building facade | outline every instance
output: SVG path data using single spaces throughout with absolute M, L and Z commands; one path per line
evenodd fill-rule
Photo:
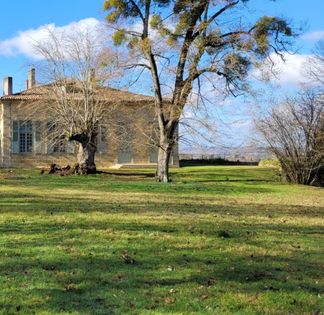
M 54 142 L 50 141 L 48 135 L 53 129 L 52 121 L 55 121 L 55 117 L 49 117 L 45 107 L 49 105 L 45 86 L 36 86 L 35 70 L 31 69 L 28 75 L 27 89 L 18 93 L 13 93 L 13 82 L 11 77 L 4 78 L 4 94 L 0 99 L 0 167 L 47 167 L 52 163 L 63 165 L 74 165 L 77 161 L 76 156 L 78 147 L 78 143 L 61 138 Z M 103 101 L 109 106 L 112 102 L 116 105 L 111 123 L 100 125 L 97 143 L 96 162 L 97 168 L 105 168 L 127 166 L 154 166 L 157 162 L 157 149 L 152 143 L 152 139 L 145 131 L 149 130 L 155 122 L 154 101 L 152 97 L 109 88 L 101 88 Z M 175 146 L 171 161 L 171 166 L 179 166 L 178 146 Z

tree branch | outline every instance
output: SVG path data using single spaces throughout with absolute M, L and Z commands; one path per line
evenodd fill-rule
M 134 0 L 129 0 L 130 2 L 134 7 L 134 8 L 139 15 L 144 25 L 145 23 L 145 19 L 140 9 Z

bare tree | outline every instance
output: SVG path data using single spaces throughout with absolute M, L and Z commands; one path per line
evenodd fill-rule
M 315 45 L 315 49 L 313 50 L 313 54 L 308 60 L 305 65 L 306 66 L 306 70 L 305 71 L 307 76 L 311 81 L 314 85 L 321 86 L 322 90 L 324 86 L 324 39 L 322 39 Z
M 324 99 L 323 95 L 307 90 L 302 92 L 296 97 L 287 99 L 269 113 L 267 117 L 257 122 L 257 127 L 270 147 L 271 150 L 279 160 L 286 181 L 308 185 L 317 184 L 324 185 L 324 175 L 323 171 L 324 165 Z
M 46 38 L 35 45 L 35 50 L 42 59 L 38 65 L 43 75 L 43 80 L 46 84 L 41 87 L 46 95 L 41 101 L 47 115 L 51 120 L 48 127 L 51 131 L 51 142 L 62 141 L 75 141 L 79 144 L 77 157 L 78 161 L 78 172 L 82 174 L 96 173 L 95 156 L 97 149 L 97 139 L 100 128 L 107 124 L 115 105 L 111 101 L 108 105 L 104 92 L 104 85 L 108 78 L 112 78 L 112 73 L 108 63 L 113 61 L 112 55 L 104 46 L 104 39 L 99 37 L 97 31 L 84 30 L 76 30 L 72 33 L 53 32 L 49 30 Z

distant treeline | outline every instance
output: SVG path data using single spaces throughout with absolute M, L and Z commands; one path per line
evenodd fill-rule
M 248 162 L 244 161 L 244 162 L 239 160 L 233 161 L 221 158 L 215 158 L 213 159 L 181 159 L 180 162 L 180 167 L 187 166 L 194 166 L 213 165 L 258 165 L 258 162 Z

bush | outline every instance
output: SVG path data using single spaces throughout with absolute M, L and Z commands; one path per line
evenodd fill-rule
M 278 160 L 274 159 L 263 159 L 265 160 L 260 160 L 259 164 L 258 165 L 258 166 L 263 167 L 271 167 L 280 168 L 280 164 Z
M 257 126 L 273 153 L 279 161 L 282 171 L 282 179 L 288 182 L 309 185 L 323 185 L 324 147 L 324 99 L 323 94 L 318 94 L 307 89 L 294 98 L 289 98 L 271 111 L 265 118 L 257 122 Z

